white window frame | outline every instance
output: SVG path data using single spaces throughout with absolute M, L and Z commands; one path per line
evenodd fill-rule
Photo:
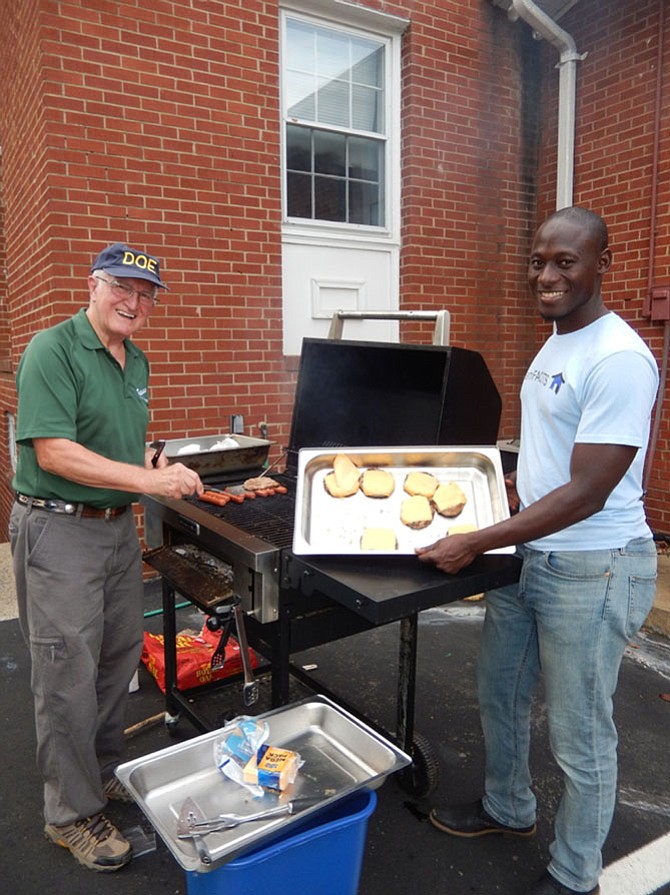
M 401 37 L 409 22 L 403 19 L 338 0 L 285 0 L 281 4 L 281 32 L 280 75 L 282 119 L 281 127 L 282 229 L 284 238 L 292 242 L 322 242 L 389 243 L 400 244 L 400 149 Z M 385 42 L 385 129 L 386 141 L 384 178 L 385 200 L 385 221 L 383 226 L 376 226 L 306 219 L 288 218 L 286 214 L 286 120 L 284 115 L 285 101 L 283 96 L 285 39 L 287 17 L 297 18 L 313 24 L 336 29 Z

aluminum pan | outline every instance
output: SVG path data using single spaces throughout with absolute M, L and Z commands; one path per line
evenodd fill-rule
M 165 454 L 169 462 L 181 462 L 202 476 L 212 476 L 260 469 L 266 461 L 272 442 L 265 440 L 237 434 L 225 434 L 166 440 Z M 219 450 L 212 450 L 213 446 L 224 440 L 232 440 L 237 446 L 226 447 Z M 179 451 L 194 445 L 194 449 L 180 454 Z
M 177 820 L 184 801 L 190 796 L 207 817 L 229 812 L 247 814 L 277 804 L 277 795 L 268 792 L 260 800 L 252 798 L 246 789 L 225 778 L 215 765 L 213 749 L 223 730 L 213 731 L 121 765 L 116 772 L 180 865 L 188 871 L 209 872 L 244 851 L 286 831 L 287 825 L 300 821 L 337 800 L 363 787 L 377 788 L 389 774 L 411 763 L 411 758 L 379 734 L 323 696 L 315 696 L 258 716 L 269 722 L 269 743 L 299 752 L 304 762 L 294 783 L 282 796 L 282 800 L 306 798 L 316 802 L 295 815 L 285 815 L 240 825 L 236 828 L 206 835 L 206 843 L 212 857 L 212 865 L 202 864 L 192 840 L 180 840 L 177 836 Z
M 293 552 L 298 555 L 413 555 L 417 546 L 426 546 L 447 535 L 451 525 L 471 524 L 481 529 L 510 517 L 499 449 L 494 447 L 411 447 L 383 448 L 302 449 L 299 453 Z M 460 515 L 450 519 L 436 514 L 428 528 L 412 530 L 400 522 L 400 507 L 406 495 L 403 489 L 404 477 L 411 471 L 425 471 L 434 474 L 440 482 L 456 482 L 466 494 L 467 503 Z M 332 470 L 334 457 L 339 453 L 347 454 L 360 468 L 379 467 L 389 470 L 395 479 L 394 493 L 389 497 L 380 499 L 366 497 L 361 491 L 350 497 L 340 499 L 330 496 L 324 486 L 324 478 Z M 362 551 L 359 542 L 366 527 L 392 528 L 399 544 L 396 550 Z M 514 553 L 515 547 L 505 547 L 488 552 L 503 554 Z

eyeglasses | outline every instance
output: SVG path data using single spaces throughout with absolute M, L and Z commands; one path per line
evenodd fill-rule
M 154 305 L 159 303 L 159 299 L 154 292 L 149 292 L 137 290 L 129 284 L 116 280 L 108 280 L 98 274 L 94 274 L 94 277 L 109 286 L 116 297 L 120 299 L 124 298 L 132 300 L 136 293 L 139 301 L 145 308 L 150 309 L 154 307 Z

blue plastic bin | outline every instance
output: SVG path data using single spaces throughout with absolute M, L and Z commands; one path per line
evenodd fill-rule
M 377 799 L 375 791 L 362 790 L 293 827 L 293 831 L 272 842 L 269 846 L 248 852 L 214 870 L 205 873 L 187 872 L 187 895 L 293 895 L 312 892 L 321 895 L 357 895 L 364 854 L 368 819 L 376 807 Z

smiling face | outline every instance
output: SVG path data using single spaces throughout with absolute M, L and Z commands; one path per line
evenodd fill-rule
M 123 283 L 127 284 L 135 290 L 131 295 L 118 295 L 108 282 L 93 275 L 88 277 L 89 291 L 89 304 L 87 315 L 100 340 L 109 349 L 122 343 L 124 339 L 130 337 L 143 326 L 151 312 L 151 306 L 140 298 L 138 293 L 154 292 L 151 282 L 140 278 L 123 278 Z M 111 281 L 120 279 L 102 275 Z
M 558 333 L 571 332 L 588 325 L 606 312 L 600 290 L 602 275 L 611 267 L 611 250 L 604 245 L 603 232 L 597 225 L 598 218 L 559 213 L 548 219 L 537 231 L 529 259 L 528 278 L 531 291 L 536 299 L 541 316 L 545 319 L 555 321 Z

